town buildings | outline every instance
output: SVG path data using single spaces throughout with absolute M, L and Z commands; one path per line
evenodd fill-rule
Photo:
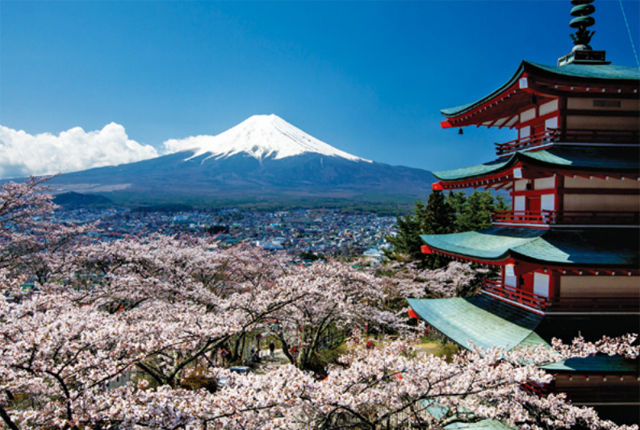
M 522 61 L 511 79 L 481 100 L 442 111 L 444 128 L 483 126 L 518 130 L 518 139 L 496 145 L 496 160 L 475 166 L 434 173 L 439 180 L 433 189 L 452 190 L 473 187 L 509 191 L 513 210 L 494 214 L 493 227 L 480 231 L 441 235 L 425 235 L 423 251 L 497 268 L 500 279 L 485 282 L 482 294 L 471 298 L 409 300 L 410 307 L 426 322 L 463 347 L 473 344 L 483 347 L 502 346 L 508 349 L 529 345 L 549 345 L 554 336 L 568 342 L 582 334 L 587 340 L 638 332 L 640 325 L 639 217 L 640 213 L 640 138 L 640 69 L 610 64 L 604 52 L 591 49 L 592 1 L 573 0 L 571 27 L 576 28 L 573 51 L 551 66 Z M 640 418 L 640 390 L 638 361 L 619 357 L 597 356 L 548 366 L 555 380 L 548 386 L 529 389 L 565 392 L 575 404 L 592 405 L 604 416 L 620 423 L 636 423 Z

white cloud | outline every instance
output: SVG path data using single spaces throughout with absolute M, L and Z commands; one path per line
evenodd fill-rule
M 129 163 L 159 156 L 156 149 L 148 145 L 143 145 L 129 139 L 123 126 L 111 122 L 100 130 L 86 132 L 79 126 L 55 135 L 48 133 L 33 135 L 6 127 L 0 125 L 0 178 L 22 177 L 30 175 L 38 175 L 73 172 L 91 168 Z

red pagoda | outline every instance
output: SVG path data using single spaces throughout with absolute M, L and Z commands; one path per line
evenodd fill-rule
M 437 190 L 480 188 L 506 191 L 511 195 L 512 211 L 494 213 L 492 227 L 479 231 L 439 235 L 423 235 L 423 251 L 499 269 L 499 279 L 486 281 L 481 295 L 468 298 L 408 300 L 415 314 L 464 348 L 471 342 L 482 347 L 503 346 L 509 349 L 532 344 L 550 344 L 554 336 L 568 342 L 581 334 L 588 340 L 637 332 L 640 328 L 640 100 L 640 68 L 613 65 L 605 59 L 605 52 L 590 49 L 593 0 L 573 0 L 571 27 L 576 28 L 573 51 L 552 67 L 523 61 L 511 79 L 481 100 L 442 111 L 445 117 L 442 128 L 482 126 L 517 130 L 518 139 L 495 145 L 497 159 L 480 165 L 435 173 Z M 555 380 L 546 390 L 566 392 L 573 403 L 594 406 L 602 415 L 619 423 L 637 423 L 640 418 L 639 361 L 598 355 L 589 359 L 571 360 L 548 368 Z

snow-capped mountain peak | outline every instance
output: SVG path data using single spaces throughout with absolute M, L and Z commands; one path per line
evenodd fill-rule
M 170 152 L 189 150 L 194 152 L 193 158 L 207 153 L 217 159 L 229 157 L 238 154 L 246 154 L 255 158 L 260 159 L 267 157 L 275 159 L 280 159 L 310 153 L 316 153 L 328 156 L 345 158 L 349 160 L 371 162 L 335 148 L 313 137 L 275 115 L 254 115 L 232 128 L 215 136 L 201 135 L 178 140 L 172 139 L 164 143 L 166 149 Z

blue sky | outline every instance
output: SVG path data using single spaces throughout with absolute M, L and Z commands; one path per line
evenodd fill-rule
M 165 140 L 204 134 L 216 135 L 255 114 L 275 114 L 312 135 L 349 153 L 376 161 L 435 170 L 461 167 L 493 159 L 493 142 L 512 140 L 515 132 L 471 128 L 460 137 L 455 130 L 440 130 L 440 109 L 471 102 L 491 92 L 511 77 L 522 59 L 551 65 L 570 50 L 570 0 L 464 1 L 285 1 L 170 2 L 162 1 L 1 1 L 0 6 L 0 126 L 34 135 L 45 132 L 56 134 L 79 126 L 86 131 L 99 130 L 112 121 L 124 127 L 129 140 L 159 148 Z M 596 0 L 594 49 L 607 49 L 607 58 L 617 64 L 633 66 L 636 62 L 618 0 Z M 640 48 L 640 0 L 622 0 L 636 47 Z

